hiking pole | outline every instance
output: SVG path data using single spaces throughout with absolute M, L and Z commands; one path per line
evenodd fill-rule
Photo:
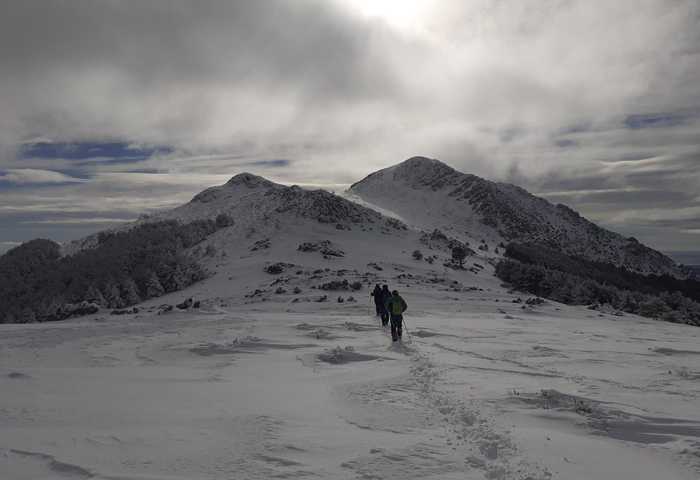
M 404 329 L 406 332 L 409 342 L 412 342 L 411 336 L 408 330 L 406 322 L 404 318 L 402 318 L 403 326 L 404 324 Z

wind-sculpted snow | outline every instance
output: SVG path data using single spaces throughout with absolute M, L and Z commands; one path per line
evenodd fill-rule
M 364 362 L 376 360 L 382 358 L 377 356 L 365 354 L 358 352 L 351 346 L 347 346 L 343 348 L 338 346 L 317 355 L 320 361 L 332 364 L 344 364 L 354 362 Z
M 624 267 L 630 270 L 646 274 L 667 274 L 678 276 L 685 275 L 671 259 L 631 238 L 627 238 L 593 224 L 565 205 L 554 205 L 514 185 L 492 182 L 473 175 L 461 173 L 438 161 L 421 157 L 413 157 L 400 164 L 374 173 L 351 186 L 350 192 L 373 204 L 394 212 L 416 227 L 428 230 L 439 228 L 463 239 L 488 239 L 493 246 L 501 242 L 513 241 L 539 243 L 571 255 Z
M 616 405 L 590 399 L 575 395 L 567 394 L 551 389 L 546 389 L 537 393 L 521 394 L 513 397 L 514 401 L 522 402 L 535 408 L 561 412 L 572 412 L 582 417 L 589 427 L 600 434 L 616 439 L 644 444 L 662 444 L 676 441 L 678 437 L 700 438 L 700 421 L 694 421 L 686 419 L 670 418 L 638 414 L 619 409 Z

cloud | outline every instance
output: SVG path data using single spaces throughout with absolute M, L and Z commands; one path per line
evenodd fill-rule
M 96 224 L 101 225 L 119 223 L 124 223 L 136 220 L 136 218 L 129 219 L 119 218 L 105 218 L 97 217 L 93 218 L 87 217 L 89 218 L 66 218 L 64 219 L 58 218 L 35 220 L 25 220 L 21 222 L 25 224 L 36 224 L 59 225 L 73 225 Z
M 114 2 L 99 4 L 90 1 L 62 2 L 38 2 L 30 1 L 7 6 L 0 21 L 0 57 L 6 75 L 2 86 L 6 135 L 30 136 L 41 135 L 52 139 L 73 140 L 127 138 L 133 141 L 207 147 L 255 141 L 258 136 L 275 133 L 283 137 L 290 124 L 298 124 L 300 131 L 311 127 L 300 123 L 302 110 L 322 104 L 327 108 L 350 102 L 365 102 L 391 94 L 400 88 L 393 70 L 384 63 L 387 46 L 382 40 L 392 33 L 350 17 L 327 1 L 211 1 L 195 4 L 162 1 L 139 5 Z M 366 55 L 370 49 L 376 49 L 379 55 Z
M 7 241 L 0 241 L 0 255 L 4 254 L 4 253 L 13 248 L 20 245 L 23 242 Z
M 245 169 L 285 183 L 348 184 L 372 171 L 417 154 L 438 158 L 461 170 L 499 180 L 512 181 L 566 203 L 603 222 L 621 229 L 630 211 L 641 217 L 657 201 L 667 209 L 691 207 L 699 179 L 700 91 L 700 14 L 694 0 L 622 0 L 603 4 L 581 0 L 494 2 L 490 0 L 426 0 L 392 10 L 390 2 L 327 0 L 94 2 L 89 0 L 8 2 L 0 19 L 0 167 L 15 185 L 37 186 L 34 195 L 8 199 L 0 215 L 42 211 L 55 216 L 51 201 L 73 211 L 120 209 L 131 212 L 172 205 Z M 645 239 L 653 243 L 670 232 L 645 230 Z
M 84 181 L 83 179 L 75 178 L 55 171 L 35 169 L 9 169 L 4 172 L 0 172 L 0 182 L 6 182 L 19 185 L 36 184 L 74 183 L 79 183 Z

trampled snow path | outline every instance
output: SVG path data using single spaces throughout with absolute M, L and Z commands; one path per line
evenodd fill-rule
M 441 293 L 420 294 L 405 288 L 411 310 L 407 320 L 412 342 L 394 347 L 363 304 L 290 304 L 287 313 L 279 305 L 211 306 L 199 312 L 95 317 L 48 325 L 2 325 L 0 340 L 0 469 L 3 479 L 47 478 L 148 479 L 362 478 L 509 479 L 689 479 L 698 477 L 700 352 L 697 329 L 627 317 L 615 317 L 553 304 L 524 310 L 504 293 L 462 292 L 458 302 Z

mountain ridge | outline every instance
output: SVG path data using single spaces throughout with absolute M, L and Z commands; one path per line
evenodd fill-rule
M 237 174 L 224 184 L 203 190 L 182 206 L 145 217 L 117 229 L 99 232 L 62 248 L 61 257 L 54 258 L 59 246 L 51 242 L 17 247 L 1 258 L 0 283 L 23 292 L 24 297 L 4 295 L 5 309 L 12 308 L 10 321 L 36 321 L 65 318 L 85 312 L 85 302 L 96 302 L 102 308 L 120 308 L 178 291 L 202 281 L 209 296 L 214 293 L 243 302 L 274 301 L 285 289 L 279 282 L 303 289 L 324 287 L 315 280 L 322 278 L 330 285 L 337 285 L 347 275 L 356 282 L 396 282 L 401 286 L 439 286 L 448 281 L 448 270 L 455 276 L 448 289 L 465 289 L 463 281 L 503 289 L 493 267 L 507 261 L 504 242 L 536 240 L 566 255 L 574 256 L 564 241 L 574 238 L 585 247 L 584 253 L 600 261 L 612 258 L 620 265 L 636 267 L 638 273 L 669 274 L 675 266 L 671 260 L 635 241 L 596 226 L 568 207 L 552 204 L 514 185 L 500 184 L 460 172 L 436 160 L 416 156 L 400 164 L 375 172 L 351 187 L 361 202 L 352 201 L 330 192 L 283 185 L 249 173 Z M 19 266 L 38 254 L 45 254 L 48 260 L 34 267 L 28 281 Z M 470 258 L 466 265 L 452 259 L 454 246 L 461 246 Z M 263 279 L 269 274 L 294 269 L 289 274 L 271 281 Z M 581 301 L 597 301 L 596 295 L 587 295 Z
M 296 185 L 286 186 L 249 173 L 242 173 L 233 177 L 223 185 L 209 188 L 194 196 L 190 202 L 175 208 L 152 216 L 148 220 L 176 219 L 182 221 L 210 218 L 222 213 L 232 215 L 233 220 L 255 220 L 275 218 L 280 221 L 286 215 L 314 220 L 326 224 L 336 224 L 337 229 L 348 229 L 357 224 L 372 224 L 383 225 L 393 228 L 404 228 L 394 219 L 389 219 L 374 210 L 322 189 L 305 189 Z
M 564 204 L 553 204 L 516 185 L 484 179 L 475 175 L 461 172 L 438 160 L 420 156 L 415 156 L 397 164 L 371 173 L 349 187 L 348 191 L 355 199 L 342 197 L 321 189 L 310 190 L 276 183 L 261 176 L 246 172 L 231 177 L 225 184 L 208 188 L 197 194 L 187 204 L 142 218 L 136 222 L 121 227 L 165 220 L 177 220 L 183 223 L 204 219 L 212 219 L 221 214 L 229 215 L 235 221 L 256 229 L 255 224 L 273 219 L 278 223 L 287 221 L 289 216 L 333 224 L 339 229 L 351 229 L 352 225 L 373 224 L 392 229 L 405 229 L 404 221 L 419 231 L 443 230 L 461 241 L 485 243 L 492 250 L 507 242 L 538 243 L 584 259 L 609 263 L 643 274 L 669 275 L 680 278 L 688 276 L 672 259 L 632 238 L 628 238 L 599 226 Z M 63 250 L 67 254 L 95 245 L 97 233 L 83 239 L 65 244 Z
M 411 157 L 403 162 L 378 171 L 351 185 L 349 192 L 368 202 L 392 211 L 410 223 L 418 225 L 428 223 L 431 227 L 447 229 L 475 240 L 485 236 L 494 244 L 510 241 L 540 243 L 550 248 L 557 248 L 568 254 L 591 260 L 614 264 L 642 274 L 666 274 L 682 278 L 686 275 L 670 258 L 632 238 L 627 238 L 597 225 L 566 205 L 554 204 L 515 185 L 487 180 L 475 175 L 462 173 L 438 160 L 424 157 Z M 428 215 L 421 214 L 422 207 L 427 207 Z

